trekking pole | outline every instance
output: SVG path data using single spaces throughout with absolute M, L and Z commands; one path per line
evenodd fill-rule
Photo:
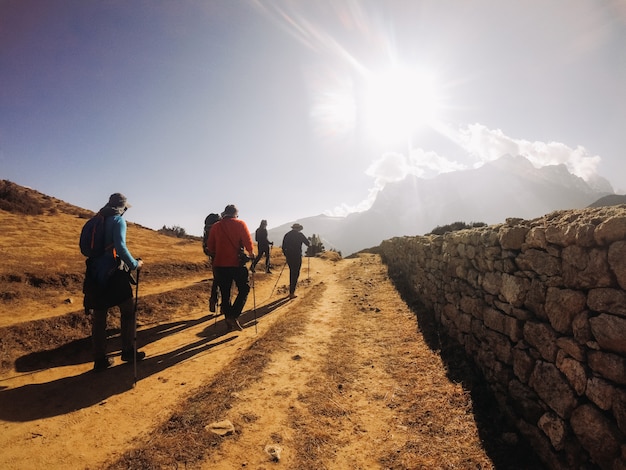
M 257 318 L 256 309 L 256 300 L 255 287 L 254 272 L 251 272 L 252 283 L 253 301 L 253 309 L 255 324 L 255 334 L 258 334 Z
M 134 378 L 133 389 L 136 385 L 137 381 L 137 318 L 138 296 L 138 291 L 140 275 L 140 270 L 138 267 L 136 277 L 135 302 L 133 316 L 133 350 L 134 348 L 133 355 Z
M 216 312 L 212 312 L 214 313 L 214 324 L 213 329 L 216 330 L 217 318 L 219 315 L 218 310 L 217 312 L 218 306 L 217 300 L 216 302 Z
M 282 267 L 278 277 L 274 286 L 270 294 L 269 298 L 271 298 L 276 287 L 279 281 L 286 264 L 286 262 L 285 262 Z

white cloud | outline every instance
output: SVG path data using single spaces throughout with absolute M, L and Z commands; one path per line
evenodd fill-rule
M 375 186 L 384 186 L 386 183 L 403 180 L 409 174 L 415 174 L 414 171 L 420 176 L 422 175 L 418 168 L 413 168 L 410 162 L 405 155 L 393 152 L 389 152 L 384 154 L 378 159 L 373 162 L 365 171 L 367 175 L 375 178 Z
M 403 180 L 409 175 L 425 178 L 433 177 L 441 173 L 465 169 L 463 165 L 449 160 L 433 152 L 428 152 L 421 149 L 413 149 L 408 157 L 400 153 L 390 152 L 384 154 L 378 159 L 371 163 L 364 173 L 374 178 L 373 187 L 369 190 L 367 198 L 353 206 L 343 204 L 325 212 L 328 216 L 345 216 L 354 212 L 361 212 L 370 208 L 375 200 L 378 193 L 389 183 Z
M 592 155 L 582 146 L 572 148 L 562 143 L 531 141 L 509 137 L 499 129 L 489 129 L 484 125 L 476 123 L 460 129 L 456 132 L 449 132 L 445 134 L 457 143 L 475 162 L 474 166 L 479 166 L 487 162 L 494 161 L 507 154 L 515 156 L 522 155 L 538 168 L 549 165 L 564 164 L 571 173 L 588 181 L 597 175 L 597 169 L 601 159 L 598 155 Z M 432 151 L 417 148 L 412 150 L 408 156 L 394 152 L 388 152 L 370 164 L 365 173 L 374 179 L 373 187 L 369 191 L 366 199 L 354 206 L 344 204 L 326 212 L 327 215 L 345 216 L 353 212 L 360 212 L 370 208 L 379 192 L 389 183 L 403 180 L 409 175 L 425 178 L 431 178 L 443 173 L 467 169 L 468 165 L 453 161 Z
M 458 162 L 450 160 L 432 151 L 426 151 L 420 148 L 414 149 L 410 152 L 409 160 L 411 167 L 417 169 L 412 174 L 428 178 L 436 176 L 439 174 L 466 169 L 466 166 Z
M 349 205 L 344 203 L 332 209 L 324 211 L 323 214 L 328 216 L 337 217 L 344 217 L 352 213 L 361 212 L 368 210 L 372 205 L 374 201 L 379 190 L 373 188 L 369 190 L 368 197 L 356 205 Z
M 530 141 L 522 139 L 515 139 L 506 135 L 499 129 L 492 130 L 480 124 L 473 124 L 464 129 L 460 129 L 458 143 L 473 157 L 477 159 L 479 164 L 497 159 L 506 154 L 524 156 L 537 168 L 549 165 L 565 164 L 568 170 L 573 174 L 586 180 L 597 175 L 597 169 L 601 160 L 600 156 L 590 154 L 582 145 L 572 148 L 560 142 L 550 142 Z

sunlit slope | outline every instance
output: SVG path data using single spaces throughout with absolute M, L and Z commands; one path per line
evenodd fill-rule
M 85 261 L 78 248 L 78 241 L 81 228 L 92 213 L 25 188 L 18 187 L 20 199 L 31 198 L 30 207 L 35 207 L 39 198 L 43 200 L 40 214 L 32 215 L 0 209 L 0 305 L 0 326 L 23 321 L 52 316 L 81 309 L 82 299 L 82 285 Z M 128 223 L 127 244 L 133 256 L 144 258 L 145 267 L 142 271 L 145 287 L 154 289 L 156 285 L 176 278 L 208 276 L 207 259 L 202 250 L 200 240 L 194 238 L 182 239 L 174 238 L 132 223 Z M 19 211 L 15 206 L 4 204 L 3 207 Z

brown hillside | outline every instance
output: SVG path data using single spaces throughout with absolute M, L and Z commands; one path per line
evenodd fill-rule
M 277 249 L 273 253 L 274 274 L 258 273 L 251 277 L 254 287 L 242 316 L 243 332 L 227 332 L 222 317 L 211 314 L 207 307 L 210 272 L 198 241 L 172 238 L 130 223 L 127 242 L 132 253 L 146 260 L 138 292 L 138 344 L 148 355 L 137 367 L 136 384 L 133 367 L 120 363 L 117 311 L 110 315 L 109 348 L 116 366 L 98 375 L 91 370 L 89 318 L 83 313 L 81 289 L 84 261 L 78 250 L 78 236 L 86 211 L 18 186 L 24 200 L 42 202 L 46 209 L 39 213 L 0 209 L 0 244 L 4 261 L 0 270 L 0 469 L 48 468 L 261 468 L 318 469 L 387 468 L 391 469 L 542 468 L 496 410 L 493 398 L 464 356 L 439 336 L 426 312 L 408 306 L 391 283 L 378 255 L 366 254 L 343 260 L 334 256 L 304 259 L 297 299 L 289 301 L 285 295 L 289 271 Z M 234 425 L 231 432 L 221 437 L 210 431 L 211 423 L 228 421 Z M 422 335 L 440 339 L 437 351 L 429 348 Z
M 35 319 L 48 318 L 79 310 L 82 300 L 82 285 L 85 259 L 78 250 L 78 239 L 83 225 L 93 212 L 44 195 L 33 190 L 2 181 L 0 199 L 8 209 L 0 209 L 0 247 L 3 262 L 0 266 L 0 327 Z M 127 237 L 129 247 L 134 256 L 140 256 L 147 264 L 142 274 L 154 289 L 160 290 L 160 284 L 169 282 L 173 277 L 188 276 L 193 280 L 207 279 L 207 260 L 197 240 L 173 238 L 129 222 Z M 14 203 L 16 198 L 23 202 Z

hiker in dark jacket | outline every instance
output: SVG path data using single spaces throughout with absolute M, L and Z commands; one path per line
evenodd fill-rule
M 118 305 L 121 316 L 121 340 L 122 346 L 121 359 L 126 362 L 134 360 L 135 313 L 131 282 L 130 271 L 141 269 L 143 261 L 132 256 L 126 245 L 127 224 L 122 216 L 130 206 L 125 196 L 119 193 L 115 193 L 110 196 L 108 203 L 99 212 L 105 217 L 104 228 L 106 249 L 102 255 L 87 260 L 87 268 L 85 284 L 85 308 L 92 313 L 92 334 L 94 365 L 94 371 L 102 371 L 113 365 L 113 359 L 106 354 L 106 330 L 108 309 Z M 145 357 L 145 353 L 137 350 L 136 359 L 140 360 Z
M 270 247 L 273 243 L 268 240 L 267 224 L 267 220 L 262 220 L 259 227 L 255 232 L 255 240 L 257 241 L 258 249 L 258 253 L 257 257 L 253 261 L 251 267 L 251 271 L 255 273 L 255 267 L 260 260 L 264 254 L 266 258 L 265 267 L 266 267 L 265 272 L 269 274 L 271 273 L 270 268 Z
M 289 267 L 290 273 L 289 299 L 296 298 L 295 292 L 300 272 L 302 261 L 302 245 L 310 246 L 310 241 L 302 234 L 303 226 L 300 224 L 296 223 L 291 226 L 292 230 L 285 234 L 282 244 L 282 249 Z
M 203 239 L 203 248 L 204 252 L 209 258 L 213 277 L 209 299 L 209 312 L 216 312 L 216 308 L 218 301 L 218 286 L 216 278 L 215 271 L 213 264 L 213 257 L 208 250 L 208 240 L 212 226 L 221 219 L 220 215 L 211 212 L 205 219 Z

